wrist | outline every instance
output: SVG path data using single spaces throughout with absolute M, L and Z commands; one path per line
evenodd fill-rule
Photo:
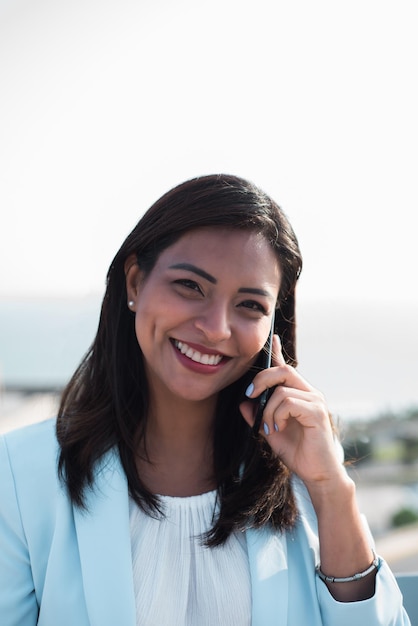
M 345 508 L 356 502 L 356 493 L 354 481 L 349 477 L 343 468 L 341 472 L 331 478 L 318 481 L 306 481 L 305 485 L 308 491 L 313 505 L 318 516 L 324 508 L 339 512 L 341 505 Z

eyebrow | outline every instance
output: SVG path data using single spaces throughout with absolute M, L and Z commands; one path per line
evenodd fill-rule
M 217 279 L 208 273 L 204 270 L 192 264 L 186 263 L 180 263 L 170 266 L 170 269 L 181 269 L 192 272 L 200 276 L 208 281 L 213 284 L 217 284 Z M 271 293 L 263 289 L 257 288 L 243 287 L 237 290 L 240 293 L 246 293 L 268 297 L 272 297 Z
M 180 263 L 170 266 L 170 269 L 181 269 L 189 271 L 194 273 L 198 275 L 207 280 L 213 284 L 217 284 L 217 279 L 202 269 L 198 267 L 188 263 Z
M 246 293 L 263 296 L 268 297 L 272 297 L 272 294 L 267 291 L 263 289 L 257 288 L 249 288 L 243 287 L 238 290 L 239 293 Z

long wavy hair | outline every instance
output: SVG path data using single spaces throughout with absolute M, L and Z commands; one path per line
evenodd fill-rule
M 285 361 L 296 366 L 295 327 L 295 287 L 302 268 L 302 260 L 297 240 L 289 221 L 278 205 L 265 193 L 250 182 L 234 176 L 218 174 L 195 178 L 179 185 L 161 197 L 143 216 L 124 242 L 110 265 L 97 333 L 92 345 L 63 392 L 57 420 L 57 436 L 60 447 L 58 473 L 65 484 L 70 498 L 76 506 L 85 507 L 86 489 L 93 488 L 97 464 L 110 449 L 116 449 L 126 475 L 130 496 L 150 515 L 163 515 L 158 496 L 148 491 L 137 470 L 135 460 L 139 442 L 144 435 L 149 401 L 149 392 L 142 353 L 136 339 L 133 313 L 128 309 L 124 266 L 128 257 L 134 253 L 144 274 L 151 272 L 161 252 L 190 230 L 207 226 L 256 232 L 262 234 L 269 243 L 277 257 L 282 273 L 275 320 L 275 332 L 280 335 Z M 207 545 L 221 545 L 233 531 L 268 524 L 283 530 L 293 527 L 297 514 L 288 469 L 272 452 L 262 437 L 254 435 L 237 408 L 247 386 L 261 366 L 261 352 L 259 359 L 243 377 L 219 393 L 213 434 L 214 470 L 218 488 L 219 512 L 206 538 Z

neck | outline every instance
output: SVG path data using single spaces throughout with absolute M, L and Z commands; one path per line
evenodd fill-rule
M 171 406 L 164 406 L 160 399 L 158 403 L 154 402 L 148 415 L 145 436 L 140 447 L 137 466 L 140 477 L 150 491 L 161 495 L 184 496 L 196 495 L 215 488 L 213 461 L 213 426 L 215 407 L 215 401 L 194 403 L 177 401 L 169 403 Z

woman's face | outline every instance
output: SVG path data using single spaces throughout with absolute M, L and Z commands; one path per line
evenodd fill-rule
M 190 231 L 161 253 L 152 271 L 145 277 L 137 265 L 131 265 L 127 275 L 128 299 L 134 301 L 136 337 L 143 353 L 151 395 L 161 394 L 192 401 L 201 401 L 216 397 L 219 391 L 238 379 L 248 370 L 267 340 L 280 285 L 281 273 L 275 254 L 263 236 L 250 232 L 207 227 Z

